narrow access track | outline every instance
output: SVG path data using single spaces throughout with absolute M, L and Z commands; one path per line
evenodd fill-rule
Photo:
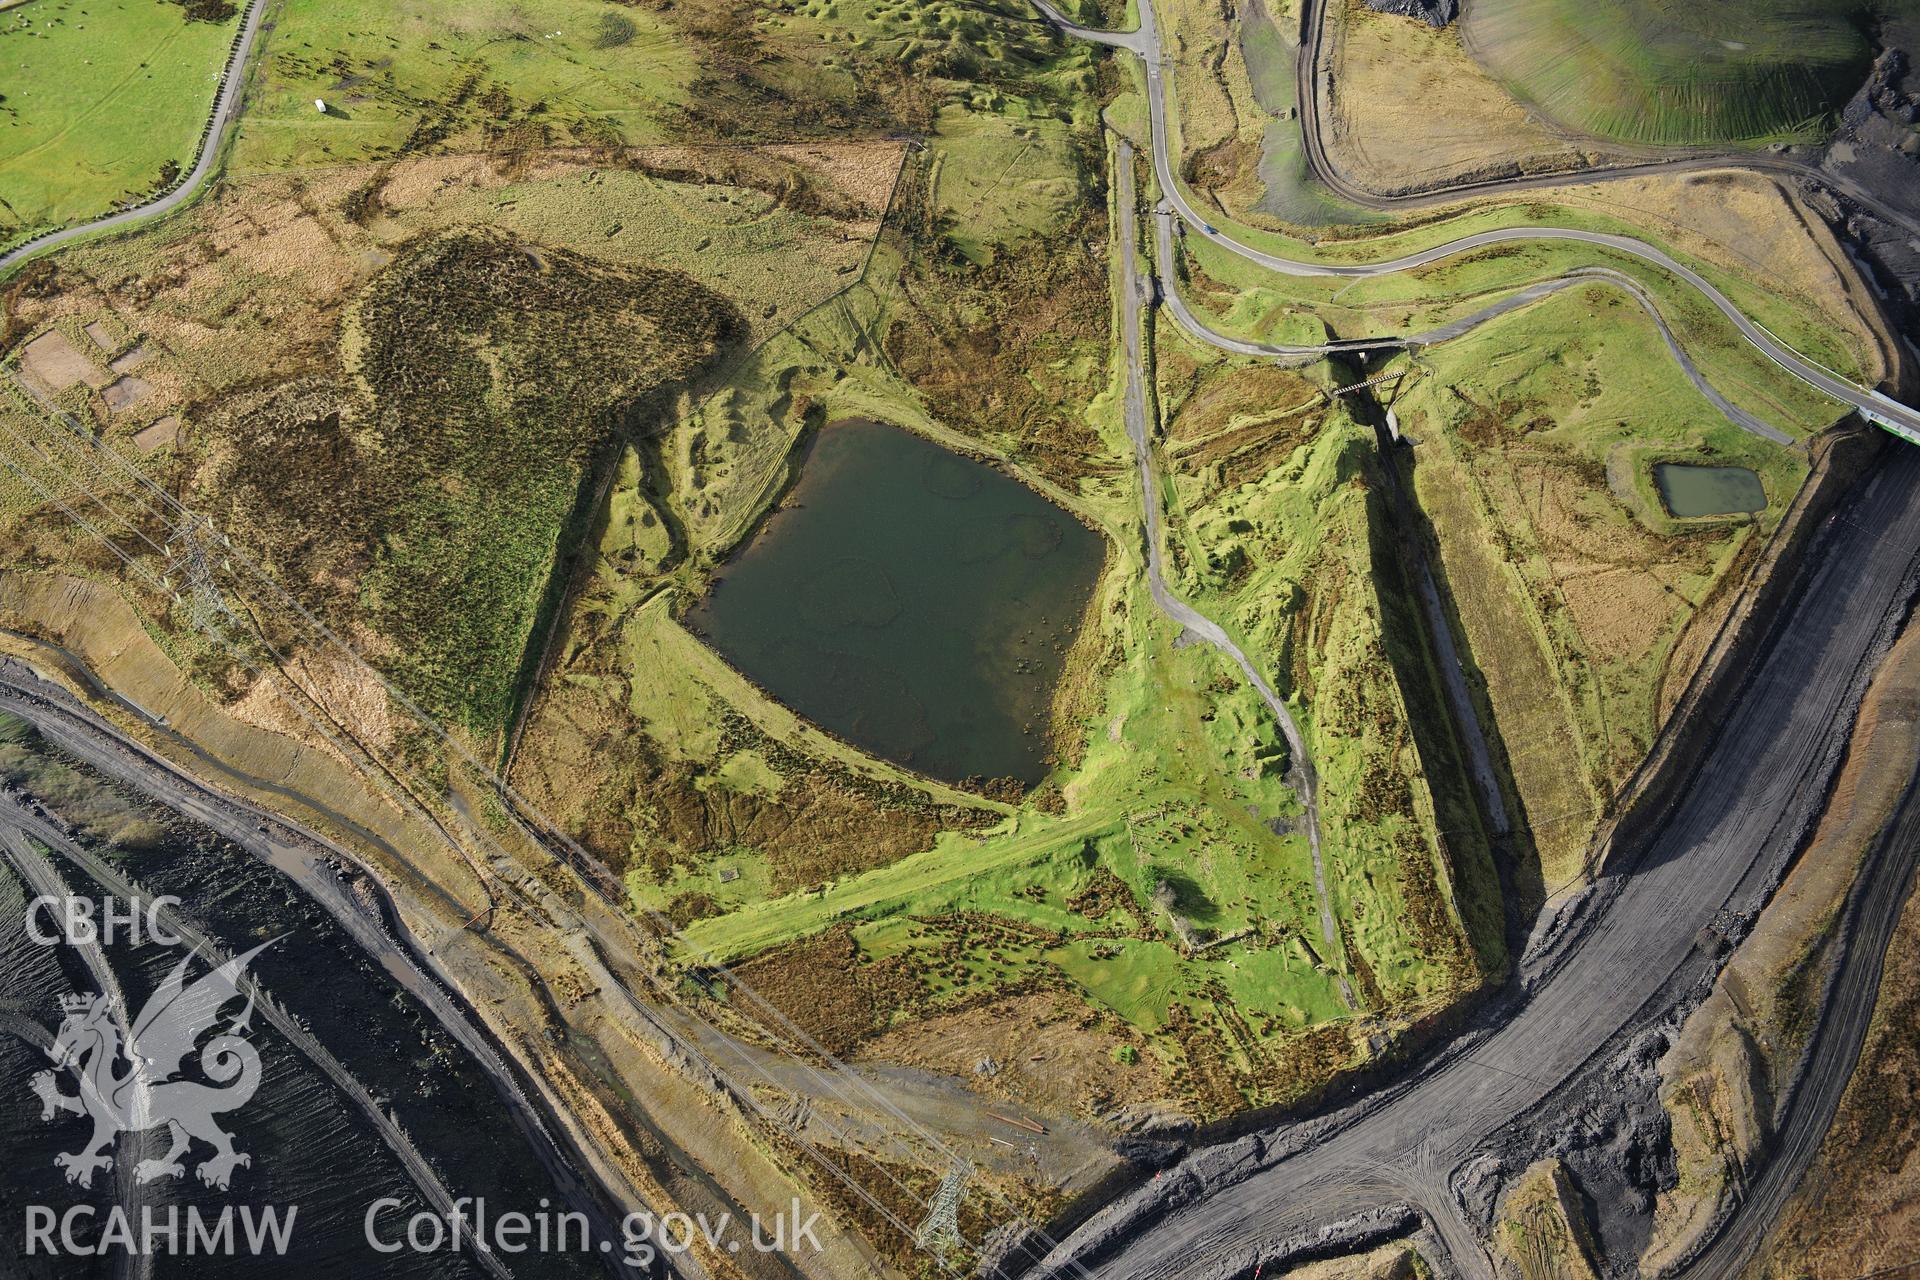
M 139 1175 L 159 1154 L 155 1129 L 122 1131 L 110 1161 L 117 1205 L 132 1221 L 157 1195 L 145 1189 L 150 1180 Z M 37 898 L 63 899 L 72 892 L 51 862 L 31 845 L 25 819 L 17 820 L 10 814 L 0 813 L 0 850 L 27 890 Z M 98 937 L 67 937 L 66 945 L 77 955 L 99 993 L 107 998 L 107 1013 L 129 1054 L 139 1053 L 129 1020 L 133 1013 L 116 974 Z M 147 1280 L 153 1273 L 153 1256 L 142 1250 L 116 1251 L 113 1280 Z M 81 1090 L 89 1088 L 82 1076 Z
M 1470 314 L 1424 332 L 1402 337 L 1335 340 L 1319 344 L 1293 345 L 1263 343 L 1219 333 L 1202 321 L 1180 294 L 1172 265 L 1175 260 L 1174 219 L 1170 210 L 1162 208 L 1156 213 L 1159 230 L 1157 264 L 1159 298 L 1181 326 L 1199 341 L 1225 351 L 1272 360 L 1287 366 L 1300 365 L 1335 355 L 1363 354 L 1371 351 L 1416 350 L 1460 338 L 1484 324 L 1569 287 L 1587 283 L 1603 283 L 1627 292 L 1649 317 L 1686 379 L 1724 416 L 1741 429 L 1780 446 L 1794 447 L 1797 443 L 1791 435 L 1729 401 L 1710 384 L 1679 343 L 1651 297 L 1634 279 L 1607 267 L 1580 267 L 1564 275 L 1528 285 Z
M 1549 1128 L 1559 1123 L 1552 1095 L 1644 1019 L 1654 1017 L 1715 962 L 1715 918 L 1748 917 L 1763 906 L 1818 815 L 1844 749 L 1864 686 L 1920 590 L 1920 451 L 1898 449 L 1819 537 L 1753 673 L 1691 765 L 1690 782 L 1668 821 L 1641 846 L 1625 850 L 1585 895 L 1570 905 L 1551 966 L 1400 1082 L 1330 1114 L 1259 1132 L 1225 1147 L 1205 1149 L 1097 1215 L 1043 1261 L 1041 1274 L 1227 1280 L 1321 1247 L 1338 1227 L 1386 1214 L 1416 1212 L 1442 1243 L 1450 1271 L 1480 1280 L 1493 1274 L 1493 1263 L 1454 1190 L 1454 1177 L 1490 1139 L 1517 1122 Z
M 1866 681 L 1905 619 L 1920 584 L 1920 455 L 1900 449 L 1848 501 L 1847 511 L 1818 536 L 1771 631 L 1757 668 L 1690 766 L 1690 784 L 1668 821 L 1565 909 L 1553 950 L 1519 993 L 1401 1082 L 1337 1112 L 1205 1150 L 1096 1215 L 1042 1260 L 1042 1274 L 1223 1280 L 1287 1260 L 1411 1213 L 1426 1225 L 1451 1271 L 1477 1279 L 1493 1275 L 1493 1261 L 1455 1190 L 1454 1177 L 1489 1139 L 1521 1118 L 1552 1125 L 1551 1097 L 1621 1035 L 1662 1009 L 1715 961 L 1715 918 L 1750 916 L 1764 905 L 1816 817 L 1845 747 Z M 1142 30 L 1118 34 L 1081 29 L 1034 0 L 1064 30 L 1138 53 L 1147 63 L 1156 170 L 1173 208 L 1202 234 L 1250 260 L 1290 274 L 1371 275 L 1406 269 L 1491 243 L 1566 238 L 1617 249 L 1660 266 L 1697 288 L 1757 347 L 1796 376 L 1896 429 L 1920 426 L 1915 410 L 1840 379 L 1779 345 L 1704 280 L 1657 249 L 1626 237 L 1537 228 L 1480 234 L 1382 264 L 1336 267 L 1281 258 L 1239 245 L 1195 216 L 1174 181 L 1167 148 L 1166 95 L 1150 4 L 1142 4 Z M 1848 970 L 1857 985 L 1869 965 Z
M 1412 211 L 1465 200 L 1641 177 L 1707 172 L 1718 169 L 1742 168 L 1784 178 L 1804 179 L 1830 186 L 1886 222 L 1920 236 L 1920 219 L 1890 206 L 1857 183 L 1803 160 L 1766 152 L 1695 148 L 1626 148 L 1610 141 L 1607 146 L 1644 153 L 1646 158 L 1590 168 L 1557 170 L 1446 184 L 1419 191 L 1384 193 L 1360 186 L 1335 165 L 1324 141 L 1323 90 L 1328 77 L 1321 75 L 1327 22 L 1325 0 L 1308 0 L 1303 7 L 1296 70 L 1296 100 L 1305 152 L 1312 175 L 1334 194 L 1354 205 L 1380 211 Z
M 1305 739 L 1288 708 L 1250 659 L 1221 627 L 1178 597 L 1166 584 L 1161 543 L 1162 519 L 1158 482 L 1154 472 L 1142 343 L 1141 304 L 1147 299 L 1137 262 L 1136 202 L 1131 144 L 1120 141 L 1115 199 L 1118 207 L 1122 266 L 1123 355 L 1127 366 L 1124 412 L 1127 433 L 1134 449 L 1142 495 L 1150 592 L 1163 613 L 1231 658 L 1276 719 L 1287 742 L 1292 762 L 1292 784 L 1306 810 L 1315 889 L 1323 939 L 1334 955 L 1344 951 L 1332 911 L 1323 862 L 1316 777 Z M 1343 993 L 1350 1006 L 1354 999 L 1342 976 Z
M 21 263 L 68 242 L 166 214 L 190 201 L 218 166 L 220 149 L 230 128 L 240 113 L 245 87 L 247 65 L 257 45 L 268 0 L 250 0 L 224 71 L 194 165 L 182 181 L 153 200 L 83 223 L 37 237 L 0 255 L 0 279 Z
M 1907 797 L 1879 841 L 1875 854 L 1856 879 L 1841 932 L 1844 947 L 1838 972 L 1813 1034 L 1811 1051 L 1795 1084 L 1785 1119 L 1772 1139 L 1766 1165 L 1745 1190 L 1733 1213 L 1681 1273 L 1685 1280 L 1736 1280 L 1756 1253 L 1822 1147 L 1846 1089 L 1853 1077 L 1877 1007 L 1888 948 L 1914 885 L 1916 863 L 1920 861 L 1920 777 L 1910 783 Z
M 408 934 L 381 881 L 350 850 L 287 818 L 210 786 L 121 733 L 115 726 L 20 659 L 0 658 L 0 708 L 31 723 L 49 742 L 107 776 L 122 781 L 189 820 L 201 823 L 291 878 L 400 986 L 424 1005 L 489 1078 L 568 1208 L 586 1214 L 595 1237 L 618 1241 L 621 1236 L 565 1126 L 536 1098 L 447 982 L 431 969 L 430 952 Z M 425 1197 L 433 1201 L 438 1181 L 406 1138 L 339 1064 L 295 1024 L 289 1040 L 342 1088 L 408 1168 Z M 5 818 L 5 824 L 20 828 L 123 897 L 143 899 L 148 895 L 54 828 L 23 811 Z M 371 919 L 340 880 L 321 865 L 327 860 L 358 869 L 380 901 L 381 919 Z M 212 956 L 219 950 L 184 921 L 168 916 L 169 929 Z M 275 1006 L 262 1011 L 284 1017 Z
M 1291 258 L 1256 249 L 1217 229 L 1193 208 L 1176 177 L 1170 146 L 1169 113 L 1170 75 L 1162 53 L 1151 0 L 1139 4 L 1140 25 L 1131 33 L 1090 29 L 1067 20 L 1048 0 L 1030 0 L 1041 13 L 1067 35 L 1137 54 L 1145 64 L 1154 166 L 1163 197 L 1193 233 L 1254 264 L 1294 277 L 1365 278 L 1408 271 L 1466 252 L 1494 245 L 1533 241 L 1582 243 L 1616 251 L 1652 264 L 1689 285 L 1730 322 L 1747 342 L 1795 377 L 1909 439 L 1920 443 L 1920 411 L 1872 389 L 1862 388 L 1793 351 L 1752 320 L 1703 276 L 1653 245 L 1626 235 L 1551 227 L 1518 227 L 1479 232 L 1402 256 L 1370 264 L 1332 264 Z
M 444 1218 L 458 1213 L 454 1196 L 389 1111 L 382 1108 L 354 1075 L 267 992 L 252 973 L 243 971 L 237 977 L 238 988 L 249 1000 L 253 1010 L 326 1077 L 391 1151 L 427 1204 Z M 24 813 L 6 816 L 2 830 L 31 837 L 61 855 L 122 902 L 134 904 L 200 955 L 211 969 L 232 960 L 232 954 L 161 901 L 149 895 L 104 860 L 92 854 L 49 823 Z M 472 1261 L 496 1280 L 511 1280 L 511 1271 L 493 1251 L 469 1238 L 462 1247 Z M 124 1018 L 127 1007 L 116 986 L 117 1020 Z M 88 968 L 109 971 L 103 958 L 89 962 Z M 27 871 L 32 865 L 20 857 L 15 863 Z M 118 1159 L 123 1165 L 129 1162 L 123 1153 Z M 37 892 L 50 892 L 36 884 Z

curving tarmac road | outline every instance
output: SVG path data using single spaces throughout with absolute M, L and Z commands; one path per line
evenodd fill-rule
M 1605 267 L 1579 268 L 1563 276 L 1531 284 L 1482 309 L 1422 333 L 1400 337 L 1340 340 L 1308 345 L 1269 344 L 1222 334 L 1208 326 L 1181 297 L 1171 264 L 1175 261 L 1172 212 L 1164 208 L 1156 212 L 1159 229 L 1157 264 L 1158 297 L 1182 327 L 1200 341 L 1226 351 L 1293 364 L 1304 364 L 1333 355 L 1378 350 L 1415 349 L 1439 344 L 1463 336 L 1483 324 L 1564 289 L 1583 283 L 1601 282 L 1621 289 L 1634 298 L 1656 327 L 1673 358 L 1692 385 L 1735 425 L 1770 442 L 1789 447 L 1798 445 L 1792 436 L 1732 403 L 1714 389 L 1685 352 L 1652 299 L 1633 278 Z
M 1050 1270 L 1132 1276 L 1225 1277 L 1324 1238 L 1329 1225 L 1408 1205 L 1421 1214 L 1460 1272 L 1490 1275 L 1490 1262 L 1452 1194 L 1450 1176 L 1486 1137 L 1544 1100 L 1713 944 L 1707 928 L 1721 911 L 1756 908 L 1790 857 L 1837 762 L 1864 681 L 1920 581 L 1920 455 L 1901 450 L 1858 496 L 1852 517 L 1833 524 L 1775 633 L 1772 649 L 1698 761 L 1693 785 L 1671 820 L 1637 859 L 1625 859 L 1581 902 L 1585 926 L 1569 932 L 1559 962 L 1500 1026 L 1443 1054 L 1419 1076 L 1344 1113 L 1253 1136 L 1228 1152 L 1206 1151 L 1089 1223 L 1050 1255 Z M 1821 391 L 1920 437 L 1920 412 L 1828 373 L 1777 342 L 1696 273 L 1650 245 L 1622 236 L 1545 227 L 1486 232 L 1378 264 L 1338 265 L 1297 261 L 1252 249 L 1215 230 L 1191 208 L 1173 176 L 1167 148 L 1166 93 L 1150 3 L 1141 4 L 1142 27 L 1134 33 L 1101 32 L 1071 24 L 1042 0 L 1034 3 L 1067 33 L 1137 53 L 1146 61 L 1156 170 L 1172 207 L 1193 229 L 1230 251 L 1285 274 L 1363 277 L 1410 269 L 1488 245 L 1528 240 L 1575 240 L 1623 252 L 1664 269 L 1694 287 L 1769 358 Z M 147 204 L 62 231 L 0 256 L 0 272 L 61 243 L 170 211 L 191 199 L 215 168 L 221 143 L 238 112 L 246 65 L 259 35 L 263 2 L 254 0 L 247 13 L 194 167 L 179 187 Z M 1149 539 L 1158 605 L 1234 658 L 1281 721 L 1312 792 L 1311 766 L 1288 713 L 1224 632 L 1171 595 L 1160 575 L 1157 537 Z M 1150 530 L 1159 526 L 1149 459 L 1140 452 Z M 1140 448 L 1145 417 L 1129 413 L 1129 431 Z
M 122 227 L 172 211 L 192 199 L 217 166 L 220 148 L 226 133 L 240 113 L 245 81 L 244 70 L 259 36 L 267 0 L 251 0 L 222 76 L 220 86 L 193 168 L 172 190 L 146 203 L 88 222 L 44 235 L 0 255 L 0 277 L 24 261 L 60 245 L 102 231 Z
M 1276 719 L 1287 742 L 1293 763 L 1291 783 L 1306 811 L 1317 902 L 1324 942 L 1338 955 L 1344 952 L 1330 903 L 1323 864 L 1316 775 L 1303 736 L 1289 710 L 1241 648 L 1219 626 L 1175 595 L 1165 581 L 1161 537 L 1162 518 L 1158 483 L 1154 473 L 1144 376 L 1139 300 L 1143 292 L 1136 259 L 1135 207 L 1130 144 L 1122 142 L 1116 195 L 1123 266 L 1123 340 L 1127 371 L 1124 407 L 1126 429 L 1134 450 L 1142 493 L 1150 591 L 1159 609 L 1232 659 Z M 1354 1002 L 1342 976 L 1343 991 L 1350 1005 Z
M 1725 317 L 1748 342 L 1796 378 L 1920 442 L 1920 412 L 1874 390 L 1859 387 L 1794 352 L 1753 321 L 1700 274 L 1657 247 L 1628 236 L 1555 227 L 1521 227 L 1479 232 L 1422 250 L 1371 264 L 1332 264 L 1284 257 L 1251 247 L 1217 229 L 1192 208 L 1175 176 L 1170 153 L 1167 104 L 1170 90 L 1150 0 L 1139 4 L 1140 26 L 1132 32 L 1111 32 L 1084 27 L 1065 18 L 1048 0 L 1030 0 L 1047 19 L 1068 35 L 1135 53 L 1145 62 L 1154 165 L 1164 199 L 1189 226 L 1189 231 L 1246 260 L 1283 274 L 1299 277 L 1365 278 L 1411 270 L 1466 252 L 1495 245 L 1531 241 L 1577 242 L 1614 250 L 1652 264 L 1685 282 Z
M 1443 1243 L 1453 1270 L 1471 1277 L 1491 1277 L 1493 1264 L 1455 1196 L 1453 1177 L 1488 1140 L 1548 1101 L 1558 1088 L 1708 967 L 1720 941 L 1713 922 L 1758 911 L 1814 821 L 1845 745 L 1863 685 L 1903 618 L 1920 580 L 1920 452 L 1899 449 L 1822 536 L 1749 683 L 1695 761 L 1691 784 L 1668 822 L 1642 849 L 1630 850 L 1572 907 L 1552 966 L 1481 1031 L 1450 1046 L 1410 1080 L 1337 1114 L 1259 1133 L 1227 1147 L 1205 1150 L 1089 1222 L 1046 1259 L 1044 1274 L 1225 1280 L 1319 1244 L 1332 1226 L 1403 1207 L 1415 1209 Z M 1549 1104 L 1538 1123 L 1556 1123 Z
M 1455 1271 L 1477 1279 L 1494 1275 L 1492 1257 L 1461 1205 L 1455 1179 L 1491 1138 L 1526 1118 L 1550 1127 L 1554 1092 L 1714 967 L 1724 918 L 1749 918 L 1762 907 L 1815 819 L 1849 735 L 1861 692 L 1920 586 L 1920 453 L 1898 449 L 1816 540 L 1748 682 L 1691 765 L 1690 785 L 1667 822 L 1638 849 L 1622 850 L 1607 874 L 1563 912 L 1550 954 L 1528 956 L 1526 988 L 1476 1031 L 1435 1056 L 1412 1078 L 1337 1113 L 1206 1149 L 1094 1217 L 1043 1259 L 1042 1274 L 1228 1280 L 1415 1213 Z M 1046 15 L 1071 32 L 1137 52 L 1147 60 L 1157 170 L 1175 212 L 1232 252 L 1290 274 L 1370 275 L 1415 266 L 1486 244 L 1529 239 L 1576 239 L 1621 250 L 1665 268 L 1702 291 L 1756 346 L 1797 376 L 1853 405 L 1909 428 L 1920 425 L 1920 413 L 1830 375 L 1774 342 L 1705 281 L 1660 251 L 1624 237 L 1541 228 L 1485 233 L 1374 266 L 1332 267 L 1280 258 L 1241 246 L 1197 219 L 1174 184 L 1166 148 L 1166 107 L 1149 4 L 1142 4 L 1142 31 L 1120 35 L 1077 28 L 1038 0 Z M 1838 1010 L 1870 1004 L 1874 965 L 1851 965 L 1835 998 Z M 1844 1038 L 1822 1051 L 1831 1067 L 1814 1082 L 1842 1080 L 1851 1060 Z M 1723 1234 L 1717 1257 L 1742 1256 L 1750 1226 Z M 1817 1088 L 1801 1125 L 1824 1127 Z M 1871 956 L 1877 935 L 1868 930 L 1857 942 L 1857 954 Z M 1730 1262 L 1702 1266 L 1700 1274 L 1726 1275 Z M 1132 237 L 1123 230 L 1123 249 L 1130 269 Z
M 1414 210 L 1481 197 L 1642 177 L 1742 168 L 1782 177 L 1812 180 L 1835 189 L 1889 223 L 1920 236 L 1920 219 L 1890 206 L 1859 184 L 1810 163 L 1774 153 L 1689 148 L 1635 149 L 1610 141 L 1605 144 L 1616 150 L 1641 150 L 1646 159 L 1588 169 L 1565 170 L 1446 184 L 1426 190 L 1389 194 L 1362 187 L 1337 168 L 1325 146 L 1321 98 L 1323 79 L 1319 72 L 1326 31 L 1325 0 L 1307 0 L 1301 17 L 1302 35 L 1296 63 L 1296 101 L 1307 162 L 1315 178 L 1339 197 L 1357 206 L 1384 211 Z
M 1484 812 L 1496 835 L 1507 835 L 1512 824 L 1481 725 L 1471 702 L 1458 652 L 1427 558 L 1416 551 L 1413 575 L 1435 649 L 1448 703 Z M 1158 213 L 1157 296 L 1197 338 L 1216 347 L 1247 354 L 1273 356 L 1291 364 L 1295 357 L 1318 358 L 1333 354 L 1424 345 L 1424 337 L 1333 342 L 1303 347 L 1274 346 L 1225 337 L 1204 325 L 1181 298 L 1173 271 L 1172 216 L 1164 207 Z M 1137 337 L 1138 319 L 1133 299 L 1144 291 L 1138 272 L 1135 245 L 1132 144 L 1122 140 L 1117 149 L 1124 291 L 1127 309 L 1127 356 L 1131 366 L 1126 413 L 1145 481 L 1150 474 L 1146 397 L 1135 385 L 1143 380 Z M 1315 878 L 1327 942 L 1334 944 L 1332 920 L 1319 845 L 1317 804 L 1309 797 Z M 1456 336 L 1540 294 L 1525 290 L 1529 297 L 1516 296 L 1447 327 L 1447 337 Z M 1264 683 L 1255 678 L 1253 665 L 1236 647 L 1232 654 L 1281 717 L 1291 743 L 1297 734 Z

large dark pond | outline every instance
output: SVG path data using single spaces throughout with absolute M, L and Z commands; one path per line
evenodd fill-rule
M 790 499 L 733 562 L 687 622 L 730 660 L 788 706 L 852 743 L 939 779 L 1010 776 L 1033 783 L 1047 772 L 1047 730 L 1052 694 L 1104 560 L 1103 540 L 1058 506 L 999 471 L 896 428 L 865 420 L 828 425 L 816 437 Z

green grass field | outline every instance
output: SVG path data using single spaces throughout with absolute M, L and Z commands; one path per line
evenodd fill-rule
M 0 249 L 43 231 L 92 218 L 163 188 L 171 175 L 190 168 L 238 20 L 190 22 L 181 6 L 159 0 L 37 0 L 0 13 Z
M 687 868 L 662 885 L 632 881 L 641 900 L 662 906 L 693 883 L 717 898 L 722 912 L 696 922 L 685 933 L 693 953 L 737 961 L 838 926 L 850 927 L 864 964 L 909 953 L 926 984 L 924 1003 L 902 1013 L 903 1020 L 980 1000 L 1019 981 L 1061 981 L 1147 1038 L 1159 1063 L 1188 1070 L 1218 1051 L 1235 1085 L 1191 1099 L 1209 1115 L 1294 1097 L 1318 1083 L 1316 1072 L 1282 1070 L 1310 1031 L 1337 1028 L 1351 1018 L 1337 985 L 1341 961 L 1321 940 L 1306 839 L 1298 833 L 1276 834 L 1266 823 L 1298 819 L 1300 807 L 1280 774 L 1285 758 L 1271 720 L 1220 656 L 1206 647 L 1186 645 L 1154 611 L 1137 576 L 1112 584 L 1126 638 L 1079 768 L 1064 772 L 1066 812 L 1055 815 L 1024 809 L 995 828 L 946 834 L 927 852 L 797 893 L 770 896 L 760 858 L 750 849 L 730 850 L 716 861 L 740 877 L 716 888 L 713 873 Z M 1393 931 L 1397 908 L 1358 879 L 1350 891 L 1404 959 L 1385 967 L 1401 978 L 1420 961 Z M 1195 950 L 1155 893 L 1171 885 L 1178 915 L 1204 945 Z M 966 941 L 984 928 L 994 940 L 987 950 Z
M 1681 643 L 1697 620 L 1711 628 L 1728 598 L 1725 589 L 1794 496 L 1806 472 L 1805 457 L 1736 429 L 1685 381 L 1650 323 L 1618 293 L 1589 286 L 1545 300 L 1420 356 L 1420 368 L 1395 401 L 1402 426 L 1418 443 L 1411 456 L 1416 489 L 1437 541 L 1459 633 L 1482 676 L 1511 770 L 1517 805 L 1529 817 L 1545 883 L 1550 889 L 1570 879 L 1579 867 L 1593 823 L 1651 745 L 1662 721 L 1662 694 L 1691 671 Z M 1756 516 L 1682 522 L 1665 516 L 1649 475 L 1657 460 L 1745 466 L 1759 474 L 1770 505 Z
M 1621 0 L 1599 4 L 1573 0 L 1479 0 L 1465 10 L 1463 32 L 1469 50 L 1516 95 L 1572 128 L 1635 143 L 1756 143 L 1817 137 L 1864 78 L 1872 54 L 1863 30 L 1874 6 L 1861 0 L 1701 0 L 1686 5 L 1660 0 Z
M 1286 374 L 1284 387 L 1261 381 L 1261 370 L 1192 343 L 1181 331 L 1162 325 L 1155 344 L 1162 398 L 1170 424 L 1170 553 L 1181 593 L 1237 634 L 1295 708 L 1321 781 L 1321 822 L 1334 912 L 1350 929 L 1346 952 L 1388 1001 L 1416 1005 L 1457 994 L 1476 982 L 1475 967 L 1499 969 L 1498 907 L 1477 823 L 1445 743 L 1444 716 L 1426 698 L 1435 677 L 1423 668 L 1406 585 L 1380 565 L 1385 519 L 1372 466 L 1372 433 L 1314 397 L 1312 381 Z
M 1650 292 L 1681 343 L 1712 386 L 1734 402 L 1791 433 L 1812 433 L 1839 419 L 1845 408 L 1780 369 L 1749 343 L 1697 293 L 1659 269 L 1615 251 L 1570 243 L 1539 242 L 1503 247 L 1445 260 L 1416 272 L 1343 283 L 1337 280 L 1279 277 L 1203 241 L 1190 238 L 1182 243 L 1212 286 L 1197 281 L 1186 296 L 1220 331 L 1275 342 L 1321 341 L 1330 330 L 1342 338 L 1416 333 L 1472 313 L 1527 284 L 1556 277 L 1581 266 L 1606 265 L 1635 278 Z M 1868 354 L 1854 347 L 1860 338 L 1827 322 L 1809 301 L 1772 294 L 1709 265 L 1696 266 L 1742 308 L 1799 351 L 1846 374 L 1857 374 Z M 1648 323 L 1638 305 L 1630 303 L 1631 312 L 1607 310 L 1626 324 Z M 1672 370 L 1674 363 L 1662 346 L 1655 359 Z
M 402 7 L 376 0 L 288 0 L 282 7 L 255 94 L 241 128 L 233 162 L 240 171 L 377 159 L 457 141 L 522 149 L 538 145 L 660 141 L 659 113 L 683 93 L 695 73 L 695 58 L 671 27 L 645 7 L 613 7 L 595 0 L 519 0 L 515 3 L 416 0 Z M 326 116 L 315 110 L 315 98 L 330 104 Z
M 413 0 L 398 6 L 377 0 L 286 0 L 233 159 L 241 171 L 351 162 L 436 151 L 526 152 L 544 147 L 778 141 L 827 136 L 891 136 L 904 131 L 933 132 L 934 116 L 948 105 L 1016 118 L 1038 114 L 1021 100 L 1022 81 L 1040 71 L 1045 30 L 973 5 L 841 0 L 762 8 L 731 0 L 684 5 L 611 5 L 602 0 Z M 1090 90 L 1090 53 L 1076 48 L 1064 60 Z M 985 69 L 1012 65 L 1017 74 L 981 75 Z M 993 149 L 1000 160 L 1016 154 L 1018 146 Z
M 989 262 L 996 247 L 1038 234 L 1048 234 L 1066 221 L 1083 201 L 1083 180 L 1072 155 L 1071 127 L 1051 118 L 1032 118 L 949 107 L 941 113 L 930 181 L 932 211 L 970 261 Z

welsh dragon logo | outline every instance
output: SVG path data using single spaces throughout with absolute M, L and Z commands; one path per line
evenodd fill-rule
M 213 1118 L 247 1104 L 259 1086 L 262 1068 L 257 1050 L 241 1034 L 249 1028 L 253 1005 L 250 995 L 245 1008 L 199 1051 L 199 1068 L 215 1085 L 178 1077 L 200 1038 L 218 1023 L 221 1010 L 241 995 L 239 983 L 246 966 L 270 941 L 226 962 L 189 984 L 186 977 L 192 954 L 184 958 L 148 1000 L 122 1039 L 122 1023 L 106 994 L 62 996 L 63 1021 L 47 1052 L 56 1066 L 72 1074 L 78 1092 L 61 1093 L 55 1070 L 37 1072 L 30 1084 L 42 1103 L 41 1119 L 51 1121 L 64 1114 L 88 1116 L 94 1125 L 90 1141 L 79 1151 L 54 1157 L 69 1182 L 88 1187 L 95 1173 L 113 1167 L 110 1150 L 118 1134 L 167 1126 L 171 1146 L 162 1158 L 140 1160 L 134 1172 L 138 1183 L 185 1174 L 183 1159 L 196 1139 L 214 1149 L 195 1169 L 205 1185 L 226 1190 L 235 1169 L 252 1163 Z

